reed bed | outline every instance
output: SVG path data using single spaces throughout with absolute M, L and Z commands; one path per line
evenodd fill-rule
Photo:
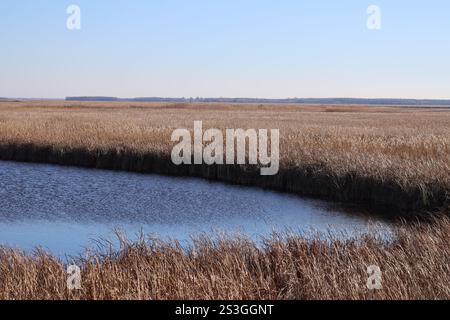
M 448 217 L 433 218 L 432 223 L 418 223 L 397 228 L 395 239 L 390 243 L 369 235 L 361 239 L 349 240 L 313 240 L 295 236 L 274 236 L 258 246 L 244 238 L 199 238 L 187 249 L 179 244 L 162 242 L 155 239 L 143 239 L 135 243 L 122 242 L 122 249 L 115 253 L 91 253 L 74 261 L 81 269 L 81 290 L 70 290 L 67 286 L 66 264 L 42 251 L 29 254 L 6 248 L 0 249 L 0 299 L 94 299 L 104 300 L 127 299 L 226 299 L 450 299 L 450 221 Z M 381 288 L 370 290 L 367 286 L 369 275 L 366 269 L 372 265 L 378 266 L 381 271 Z
M 448 206 L 450 194 L 450 110 L 445 108 L 425 108 L 358 106 L 190 104 L 75 102 L 0 102 L 0 159 L 7 160 L 30 161 L 177 175 L 189 175 L 241 184 L 253 185 L 305 195 L 363 204 L 373 207 L 391 207 L 393 211 L 406 215 L 423 210 L 437 210 Z M 174 143 L 170 141 L 171 132 L 178 127 L 192 129 L 194 120 L 202 120 L 205 128 L 253 128 L 280 129 L 280 172 L 276 177 L 260 178 L 257 168 L 237 166 L 173 166 L 170 160 L 170 153 Z
M 308 239 L 294 235 L 273 237 L 260 246 L 245 238 L 198 238 L 187 250 L 174 242 L 170 243 L 145 238 L 134 244 L 123 239 L 119 252 L 89 252 L 73 261 L 81 268 L 82 284 L 81 290 L 68 290 L 67 285 L 66 263 L 42 250 L 37 250 L 32 254 L 4 247 L 0 249 L 0 299 L 346 299 L 450 299 L 450 220 L 448 216 L 450 199 L 450 109 L 432 108 L 376 107 L 370 106 L 266 105 L 48 102 L 40 102 L 0 102 L 0 159 L 40 162 L 142 172 L 195 176 L 292 192 L 305 195 L 358 203 L 370 206 L 387 206 L 391 212 L 409 215 L 419 212 L 435 210 L 443 214 L 429 222 L 409 223 L 396 229 L 391 242 L 369 235 L 356 240 L 322 239 Z M 259 176 L 259 169 L 248 166 L 173 166 L 170 160 L 172 130 L 179 128 L 192 129 L 195 120 L 202 120 L 205 128 L 249 128 L 280 129 L 280 173 L 276 176 L 266 178 Z M 368 290 L 367 266 L 378 265 L 382 272 L 382 290 Z

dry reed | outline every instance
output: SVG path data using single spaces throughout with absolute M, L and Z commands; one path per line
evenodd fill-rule
M 0 102 L 0 159 L 44 162 L 159 173 L 195 175 L 237 183 L 250 184 L 315 196 L 402 208 L 408 212 L 433 208 L 448 214 L 450 187 L 450 110 L 442 109 L 348 106 L 242 105 L 85 103 L 67 102 Z M 309 240 L 296 236 L 285 239 L 269 239 L 262 248 L 245 239 L 204 240 L 196 242 L 191 250 L 186 251 L 176 244 L 148 241 L 126 245 L 121 252 L 104 256 L 96 254 L 76 262 L 82 267 L 82 290 L 69 291 L 66 286 L 66 264 L 39 250 L 33 255 L 6 248 L 0 249 L 0 299 L 422 299 L 448 299 L 450 295 L 450 219 L 443 217 L 431 223 L 399 228 L 394 242 L 386 243 L 369 236 L 357 241 L 339 241 Z M 279 175 L 268 180 L 261 179 L 251 170 L 239 168 L 177 168 L 170 166 L 171 134 L 174 128 L 192 128 L 193 120 L 202 120 L 205 127 L 226 128 L 277 128 L 281 130 L 281 169 Z M 368 265 L 378 265 L 383 272 L 383 290 L 367 290 Z
M 32 161 L 180 175 L 193 175 L 243 184 L 251 184 L 311 196 L 317 196 L 343 201 L 359 202 L 374 206 L 380 204 L 408 213 L 424 209 L 441 208 L 448 205 L 450 189 L 450 109 L 393 107 L 267 105 L 182 104 L 77 102 L 0 102 L 0 159 L 9 160 Z M 175 128 L 192 128 L 194 120 L 202 120 L 205 128 L 276 128 L 281 130 L 280 153 L 280 172 L 278 176 L 265 179 L 258 177 L 257 170 L 233 168 L 177 167 L 170 164 L 170 152 L 173 145 L 169 137 Z
M 396 239 L 389 243 L 371 236 L 356 240 L 309 240 L 296 236 L 270 238 L 261 247 L 243 238 L 213 240 L 206 238 L 197 240 L 189 249 L 183 248 L 178 244 L 149 240 L 131 244 L 125 244 L 120 252 L 103 255 L 90 253 L 89 258 L 76 260 L 81 269 L 81 290 L 68 290 L 67 283 L 66 265 L 57 259 L 41 251 L 29 255 L 6 248 L 0 249 L 0 299 L 177 299 L 450 299 L 450 219 L 441 217 L 430 224 L 406 226 L 397 230 Z M 371 265 L 379 266 L 382 273 L 380 290 L 369 290 L 367 284 L 369 275 L 366 268 Z

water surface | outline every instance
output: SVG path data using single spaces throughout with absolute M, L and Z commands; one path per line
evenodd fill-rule
M 262 236 L 269 236 L 272 232 L 289 230 L 298 232 L 325 231 L 330 230 L 334 233 L 344 232 L 346 237 L 373 230 L 375 222 L 364 216 L 350 215 L 331 208 L 326 202 L 305 199 L 292 195 L 262 190 L 258 188 L 234 186 L 192 178 L 178 178 L 162 176 L 37 164 L 29 164 L 0 161 L 0 244 L 28 250 L 41 246 L 57 256 L 81 254 L 86 247 L 95 246 L 94 238 L 114 239 L 113 230 L 118 228 L 132 238 L 141 231 L 166 239 L 188 240 L 190 236 L 202 233 L 216 234 L 222 232 L 229 234 L 243 234 L 257 241 Z M 389 229 L 382 222 L 381 229 Z

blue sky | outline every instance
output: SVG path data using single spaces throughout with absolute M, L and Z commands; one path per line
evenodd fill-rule
M 76 95 L 102 95 L 126 97 L 151 96 L 178 97 L 255 97 L 278 98 L 295 97 L 450 98 L 450 2 L 446 0 L 419 1 L 415 0 L 308 0 L 106 0 L 0 0 L 0 96 L 16 97 L 57 98 Z M 67 30 L 67 6 L 75 4 L 81 8 L 81 30 Z M 372 4 L 381 7 L 381 30 L 369 30 L 365 24 L 368 18 L 367 7 Z

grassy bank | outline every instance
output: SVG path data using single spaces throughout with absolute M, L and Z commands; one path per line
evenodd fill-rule
M 269 189 L 349 203 L 357 203 L 364 207 L 370 207 L 374 213 L 390 215 L 394 214 L 403 216 L 414 215 L 426 209 L 437 210 L 447 205 L 448 193 L 446 189 L 438 185 L 424 185 L 420 184 L 406 187 L 401 185 L 396 180 L 376 180 L 369 177 L 359 176 L 354 173 L 348 173 L 341 175 L 323 171 L 316 167 L 301 167 L 281 168 L 277 176 L 261 176 L 259 168 L 255 166 L 185 165 L 177 166 L 172 163 L 170 156 L 166 154 L 140 153 L 134 151 L 112 150 L 92 150 L 65 148 L 61 149 L 50 146 L 38 146 L 31 144 L 21 145 L 0 145 L 0 159 L 27 162 L 44 163 L 92 168 L 178 176 L 196 177 L 242 185 L 263 187 Z
M 66 284 L 67 279 L 66 266 L 57 259 L 42 252 L 29 255 L 9 249 L 0 249 L 0 299 L 450 299 L 450 221 L 445 217 L 426 225 L 406 226 L 398 230 L 395 241 L 388 244 L 369 236 L 359 241 L 339 241 L 307 240 L 300 237 L 276 238 L 267 240 L 262 248 L 245 239 L 199 240 L 187 251 L 182 249 L 178 245 L 149 240 L 133 244 L 123 244 L 123 250 L 115 254 L 91 254 L 89 258 L 75 261 L 81 268 L 81 290 L 68 290 Z M 369 290 L 367 286 L 369 275 L 366 269 L 372 265 L 378 266 L 381 271 L 381 290 Z
M 422 210 L 438 209 L 448 205 L 450 189 L 450 109 L 347 106 L 245 105 L 161 104 L 116 103 L 34 102 L 12 103 L 0 103 L 0 159 L 83 166 L 97 168 L 177 175 L 186 175 L 247 185 L 253 185 L 310 196 L 364 204 L 368 206 L 389 207 L 397 213 L 408 214 Z M 249 166 L 174 166 L 169 159 L 173 144 L 170 140 L 171 132 L 178 127 L 192 129 L 194 120 L 202 120 L 205 128 L 270 128 L 280 129 L 280 173 L 273 177 L 260 177 L 258 168 Z

